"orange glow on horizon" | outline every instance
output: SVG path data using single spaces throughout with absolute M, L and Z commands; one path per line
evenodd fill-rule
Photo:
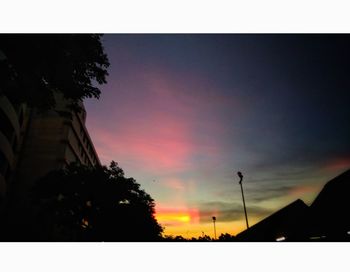
M 190 218 L 190 214 L 182 213 L 174 213 L 173 214 L 169 213 L 158 214 L 157 219 L 160 224 L 165 227 L 163 235 L 180 236 L 188 239 L 193 238 L 198 238 L 204 235 L 207 235 L 214 239 L 214 230 L 212 222 L 201 222 L 198 219 L 196 223 Z M 217 239 L 222 234 L 228 233 L 235 236 L 246 229 L 245 219 L 243 217 L 241 220 L 233 221 L 226 221 L 224 222 L 220 221 L 220 217 L 217 217 L 216 226 Z M 250 216 L 249 221 L 250 226 L 252 226 L 260 221 L 266 217 L 262 217 Z M 187 214 L 190 220 L 187 222 Z
M 189 239 L 193 237 L 198 238 L 204 235 L 207 235 L 214 238 L 214 230 L 212 222 L 205 222 L 201 223 L 184 223 L 176 225 L 166 226 L 163 235 L 180 236 Z M 245 221 L 233 221 L 231 222 L 216 222 L 216 227 L 217 239 L 222 234 L 228 233 L 231 235 L 235 235 L 246 229 L 245 228 Z
M 190 226 L 190 225 L 199 223 L 199 212 L 197 209 L 179 208 L 173 209 L 175 208 L 169 208 L 161 207 L 159 208 L 158 208 L 155 215 L 157 220 L 161 225 L 167 229 L 170 228 L 184 226 Z M 176 234 L 179 235 L 183 235 L 181 234 Z
M 160 214 L 156 215 L 157 220 L 160 222 L 182 222 L 187 223 L 191 221 L 191 218 L 189 214 L 179 213 L 162 213 L 164 214 Z

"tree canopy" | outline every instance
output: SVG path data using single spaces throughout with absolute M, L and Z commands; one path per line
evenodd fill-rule
M 221 242 L 234 242 L 236 241 L 236 237 L 228 233 L 223 234 L 223 233 L 219 236 L 218 240 Z
M 155 217 L 155 204 L 151 196 L 141 189 L 139 184 L 132 178 L 126 178 L 123 171 L 114 161 L 109 167 L 102 166 L 91 168 L 74 164 L 69 166 L 65 169 L 52 172 L 37 182 L 33 192 L 33 198 L 38 209 L 36 222 L 39 222 L 38 231 L 40 235 L 47 235 L 37 240 L 70 241 L 160 241 L 163 229 L 158 223 Z
M 0 37 L 0 94 L 5 94 L 11 101 L 19 103 L 25 102 L 30 106 L 43 110 L 53 108 L 55 104 L 54 93 L 58 92 L 71 101 L 73 107 L 79 108 L 78 103 L 83 99 L 89 97 L 99 97 L 101 91 L 94 85 L 106 83 L 107 70 L 109 63 L 107 56 L 104 52 L 101 42 L 101 35 L 88 34 L 3 34 Z

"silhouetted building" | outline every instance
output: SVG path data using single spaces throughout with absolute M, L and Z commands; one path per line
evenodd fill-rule
M 86 117 L 86 112 L 81 102 L 81 112 L 69 110 L 67 106 L 67 101 L 56 95 L 56 108 L 47 112 L 41 113 L 34 109 L 30 109 L 23 104 L 17 105 L 10 102 L 3 94 L 0 98 L 0 197 L 4 198 L 9 188 L 15 186 L 15 190 L 27 190 L 35 180 L 44 175 L 50 171 L 62 168 L 70 162 L 77 162 L 89 166 L 100 165 L 99 159 L 85 125 Z M 67 113 L 71 113 L 70 117 Z
M 0 96 L 0 201 L 0 210 L 11 224 L 10 229 L 17 228 L 16 235 L 23 229 L 30 232 L 30 227 L 23 228 L 27 221 L 34 220 L 30 213 L 32 187 L 38 179 L 53 170 L 61 169 L 71 162 L 75 162 L 89 166 L 100 165 L 99 159 L 85 125 L 86 117 L 86 112 L 82 103 L 80 105 L 81 111 L 72 110 L 65 99 L 56 95 L 56 108 L 45 112 L 40 112 L 25 105 L 14 105 L 4 96 Z M 23 237 L 18 236 L 18 240 L 26 241 L 30 234 L 23 234 Z
M 24 104 L 18 105 L 12 104 L 6 97 L 0 95 L 0 199 L 3 200 L 7 193 L 10 185 L 13 181 L 15 170 L 16 169 L 23 140 L 23 137 L 26 129 L 28 108 Z
M 238 241 L 264 241 L 303 240 L 307 239 L 307 225 L 306 223 L 309 216 L 309 211 L 308 207 L 302 200 L 298 199 L 287 206 L 283 208 L 259 222 L 248 229 L 240 233 L 236 236 Z
M 50 171 L 60 169 L 72 162 L 77 162 L 89 166 L 100 165 L 100 162 L 88 132 L 85 126 L 86 114 L 83 104 L 81 104 L 81 112 L 70 110 L 67 109 L 67 103 L 63 98 L 58 98 L 55 109 L 44 113 L 41 113 L 34 109 L 31 110 L 22 148 L 16 172 L 16 190 L 22 190 L 27 191 L 34 181 L 46 174 Z
M 327 182 L 310 207 L 299 199 L 259 222 L 253 226 L 237 235 L 237 241 L 350 241 L 350 170 L 347 171 Z
M 347 171 L 329 181 L 323 188 L 314 201 L 310 206 L 311 218 L 310 217 L 311 223 L 310 230 L 313 237 L 324 237 L 328 240 L 334 241 L 338 240 L 342 241 L 349 240 L 350 236 L 350 170 Z

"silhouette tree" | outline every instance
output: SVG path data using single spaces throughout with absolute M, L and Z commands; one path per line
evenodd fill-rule
M 202 242 L 209 242 L 214 241 L 211 237 L 207 235 L 202 235 L 204 236 L 200 236 L 197 240 L 197 241 Z
M 228 234 L 230 233 L 224 233 L 226 234 L 221 234 L 218 239 L 221 242 L 231 242 L 236 241 L 236 237 L 232 235 Z
M 37 210 L 37 217 L 32 221 L 37 222 L 38 240 L 60 241 L 160 241 L 163 229 L 158 223 L 155 217 L 154 201 L 140 186 L 133 178 L 126 178 L 123 171 L 113 160 L 108 168 L 104 166 L 92 168 L 71 164 L 65 169 L 52 172 L 37 182 L 33 192 L 33 197 Z
M 162 239 L 162 241 L 169 242 L 184 242 L 189 241 L 182 236 L 180 235 L 175 236 L 175 237 L 171 235 L 165 235 Z
M 5 94 L 11 101 L 19 103 L 25 102 L 30 106 L 43 110 L 53 108 L 55 104 L 54 92 L 62 93 L 64 97 L 70 99 L 72 108 L 79 109 L 79 101 L 87 97 L 99 97 L 100 91 L 93 83 L 101 84 L 106 83 L 107 69 L 109 62 L 107 56 L 104 52 L 101 42 L 101 35 L 73 34 L 52 34 L 48 35 L 32 34 L 28 35 L 22 34 L 1 34 L 0 39 L 0 95 Z

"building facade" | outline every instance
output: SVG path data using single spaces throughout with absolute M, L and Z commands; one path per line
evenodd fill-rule
M 4 199 L 7 192 L 10 184 L 13 180 L 18 161 L 18 156 L 23 139 L 24 132 L 26 128 L 26 115 L 28 110 L 25 105 L 15 105 L 10 102 L 5 96 L 0 96 L 0 200 Z
M 43 113 L 37 110 L 26 107 L 26 105 L 15 105 L 8 100 L 5 96 L 0 96 L 0 198 L 5 199 L 12 190 L 11 195 L 16 196 L 16 199 L 24 197 L 33 185 L 37 179 L 51 171 L 61 169 L 72 162 L 76 162 L 88 166 L 100 165 L 100 161 L 85 125 L 86 119 L 86 110 L 81 102 L 81 112 L 69 110 L 67 101 L 58 95 L 56 95 L 56 108 Z
M 49 171 L 64 168 L 68 163 L 75 162 L 88 166 L 100 165 L 99 159 L 85 125 L 86 117 L 86 112 L 82 104 L 81 107 L 81 112 L 71 111 L 67 111 L 66 103 L 62 99 L 57 102 L 56 109 L 43 113 L 33 109 L 30 114 L 18 164 L 16 173 L 19 187 L 22 180 L 26 179 L 25 185 L 31 186 L 32 182 L 48 173 Z

